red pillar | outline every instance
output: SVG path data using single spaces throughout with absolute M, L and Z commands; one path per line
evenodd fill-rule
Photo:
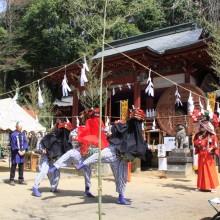
M 187 64 L 184 68 L 185 74 L 185 83 L 190 83 L 190 77 L 192 70 L 193 69 L 189 66 Z
M 134 85 L 134 107 L 136 108 L 140 108 L 141 106 L 141 95 L 140 86 L 139 82 L 135 82 Z

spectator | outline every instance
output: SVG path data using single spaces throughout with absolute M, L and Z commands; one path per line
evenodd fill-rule
M 11 155 L 11 160 L 10 179 L 10 185 L 15 186 L 15 180 L 14 182 L 16 168 L 18 163 L 18 183 L 21 184 L 25 184 L 24 179 L 23 173 L 24 167 L 24 162 L 25 158 L 24 156 L 27 149 L 28 151 L 28 146 L 25 134 L 22 131 L 22 124 L 21 122 L 17 122 L 16 125 L 16 130 L 12 133 L 10 137 Z

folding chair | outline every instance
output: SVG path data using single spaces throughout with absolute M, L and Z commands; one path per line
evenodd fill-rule
M 216 198 L 212 199 L 208 200 L 208 201 L 212 207 L 216 210 L 217 214 L 215 214 L 212 218 L 211 216 L 210 220 L 218 220 L 219 219 L 220 220 L 220 212 L 213 204 L 213 203 L 218 204 L 220 204 L 220 198 Z

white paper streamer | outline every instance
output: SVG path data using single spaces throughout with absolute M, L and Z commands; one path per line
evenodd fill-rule
M 38 81 L 38 106 L 41 108 L 44 102 L 43 100 L 42 93 L 39 83 L 39 79 Z
M 219 114 L 218 118 L 220 119 L 220 110 L 219 103 L 217 103 L 217 111 Z
M 188 108 L 189 112 L 191 112 L 192 113 L 195 107 L 194 108 L 194 103 L 193 98 L 191 92 L 191 90 L 189 95 L 188 102 Z
M 86 81 L 87 83 L 88 81 L 88 80 L 86 76 L 85 70 L 84 66 L 81 70 L 81 75 L 80 82 L 80 86 L 84 86 Z
M 181 97 L 178 91 L 178 87 L 176 85 L 175 97 L 176 95 L 175 105 L 176 103 L 179 107 L 179 105 L 183 106 L 183 105 L 180 99 Z
M 131 89 L 131 83 L 127 83 L 128 88 Z
M 12 103 L 17 102 L 18 97 L 19 89 L 16 89 L 16 91 L 15 95 L 12 100 L 14 102 Z
M 207 110 L 209 113 L 209 117 L 212 118 L 213 118 L 213 114 L 214 114 L 211 107 L 209 103 L 209 99 L 207 99 Z
M 65 73 L 62 83 L 62 90 L 63 96 L 68 96 L 68 92 L 72 91 L 71 90 L 67 82 L 68 82 L 67 79 L 67 77 Z
M 84 55 L 84 63 L 82 68 L 81 71 L 80 86 L 84 86 L 86 81 L 87 83 L 88 81 L 86 74 L 86 71 L 90 71 L 89 70 L 86 60 L 86 58 Z
M 150 96 L 154 97 L 154 87 L 153 89 L 154 86 L 151 79 L 151 68 L 149 71 L 149 75 L 147 81 L 147 83 L 149 83 L 146 89 L 145 88 L 145 93 L 146 93 Z
M 152 130 L 155 130 L 156 128 L 156 122 L 154 118 L 152 126 Z
M 105 124 L 105 127 L 109 126 L 110 121 L 108 116 L 107 116 Z
M 79 127 L 79 124 L 80 122 L 78 117 L 76 117 L 76 126 Z
M 89 72 L 89 67 L 88 67 L 85 55 L 84 56 L 84 67 L 87 72 Z
M 109 117 L 107 116 L 105 123 L 105 128 L 104 130 L 106 134 L 107 136 L 110 131 L 111 131 L 111 127 Z
M 115 88 L 113 86 L 112 90 L 112 94 L 114 97 L 115 93 Z
M 204 107 L 201 102 L 200 97 L 199 95 L 199 104 L 201 113 L 204 114 Z
M 69 123 L 71 122 L 69 120 L 66 116 L 66 122 Z

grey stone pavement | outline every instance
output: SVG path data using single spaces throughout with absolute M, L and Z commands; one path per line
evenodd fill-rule
M 208 202 L 208 200 L 220 196 L 220 186 L 217 190 L 217 193 L 203 192 L 196 192 L 195 189 L 197 175 L 193 173 L 190 177 L 184 178 L 166 178 L 157 171 L 147 171 L 138 173 L 132 173 L 131 180 L 127 185 L 126 198 L 133 203 L 128 206 L 120 205 L 116 204 L 118 194 L 115 191 L 115 186 L 113 176 L 104 176 L 102 182 L 102 200 L 101 211 L 103 220 L 112 220 L 116 219 L 123 220 L 149 220 L 153 219 L 170 220 L 204 220 L 208 219 L 217 213 L 214 209 Z M 38 172 L 25 171 L 24 175 L 27 185 L 21 185 L 11 186 L 7 183 L 9 175 L 9 170 L 7 162 L 0 162 L 0 219 L 3 220 L 56 220 L 60 219 L 65 220 L 73 219 L 80 220 L 96 220 L 101 219 L 98 214 L 99 210 L 98 199 L 98 177 L 92 177 L 92 186 L 91 191 L 97 198 L 88 198 L 83 196 L 84 186 L 84 180 L 82 176 L 71 174 L 61 173 L 61 179 L 59 185 L 60 193 L 54 194 L 50 192 L 49 182 L 47 178 L 42 181 L 39 189 L 42 193 L 42 197 L 38 198 L 31 195 L 33 183 Z M 220 205 L 214 204 L 219 209 Z

